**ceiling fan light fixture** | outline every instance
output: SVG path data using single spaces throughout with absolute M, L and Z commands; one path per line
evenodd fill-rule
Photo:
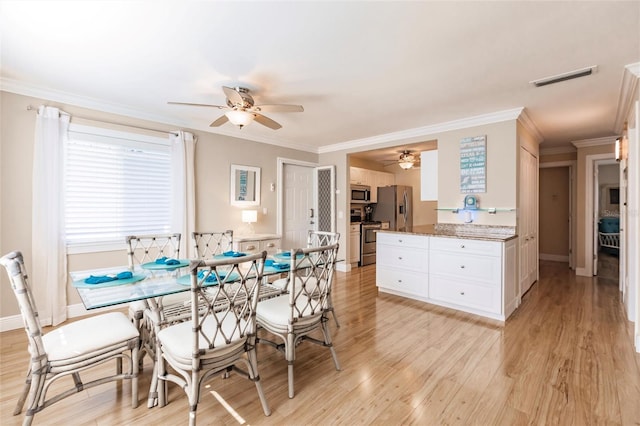
M 246 111 L 240 110 L 232 110 L 225 113 L 225 114 L 231 123 L 241 128 L 249 124 L 254 120 L 255 116 L 251 113 Z
M 400 156 L 398 163 L 398 164 L 402 169 L 406 170 L 411 169 L 416 161 L 415 156 L 408 151 L 404 151 Z

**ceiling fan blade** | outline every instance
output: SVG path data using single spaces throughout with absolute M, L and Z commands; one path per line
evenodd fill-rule
M 254 113 L 254 120 L 259 123 L 265 126 L 275 130 L 280 129 L 282 126 L 278 123 L 271 119 L 267 117 L 257 113 Z
M 226 96 L 230 102 L 234 105 L 244 105 L 244 100 L 240 93 L 233 88 L 232 88 L 224 86 L 222 88 Z
M 177 102 L 167 102 L 168 104 L 175 105 L 197 106 L 204 107 L 212 107 L 220 109 L 224 109 L 229 107 L 223 106 L 208 104 L 191 103 Z
M 263 105 L 256 105 L 253 109 L 257 111 L 268 112 L 303 112 L 304 108 L 300 105 L 295 105 L 273 104 L 267 104 Z
M 210 127 L 216 127 L 220 126 L 224 124 L 228 121 L 228 117 L 225 115 L 223 115 L 210 124 Z

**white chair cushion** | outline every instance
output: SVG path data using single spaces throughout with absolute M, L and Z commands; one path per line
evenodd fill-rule
M 265 300 L 259 302 L 256 311 L 258 322 L 265 322 L 274 325 L 280 325 L 285 326 L 288 324 L 290 312 L 289 301 L 289 295 L 285 294 L 280 296 Z M 307 302 L 307 298 L 301 295 L 296 302 L 297 307 L 301 311 L 303 316 L 311 315 L 311 307 Z M 314 319 L 322 313 L 322 309 L 318 308 L 318 301 L 312 301 L 312 305 L 317 308 L 313 317 Z M 298 310 L 294 310 L 294 317 L 299 318 Z
M 43 335 L 42 339 L 50 361 L 58 361 L 80 356 L 84 354 L 91 353 L 117 344 L 139 336 L 138 330 L 123 313 L 113 312 L 83 319 L 63 326 Z M 101 330 L 97 334 L 96 330 Z
M 158 338 L 162 345 L 164 351 L 169 353 L 171 357 L 183 363 L 188 363 L 192 358 L 193 336 L 192 325 L 192 321 L 186 321 L 162 329 L 158 334 Z M 222 334 L 218 333 L 214 342 L 214 344 L 219 355 L 223 355 L 236 349 L 239 345 L 244 345 L 246 338 L 240 338 L 238 330 L 234 330 L 236 323 L 234 315 L 229 315 L 223 321 L 222 328 L 228 338 L 233 335 L 231 343 L 227 344 Z M 215 320 L 211 317 L 207 317 L 205 321 L 201 325 L 204 334 L 208 336 L 213 336 L 216 325 Z M 199 348 L 203 350 L 208 350 L 208 342 L 201 336 L 199 340 Z M 242 330 L 246 325 L 247 321 L 241 320 L 240 327 Z

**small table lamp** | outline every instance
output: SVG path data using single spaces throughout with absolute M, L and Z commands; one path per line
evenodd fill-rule
M 242 222 L 247 223 L 248 233 L 253 234 L 254 232 L 253 225 L 251 224 L 257 222 L 257 210 L 243 210 L 242 213 Z

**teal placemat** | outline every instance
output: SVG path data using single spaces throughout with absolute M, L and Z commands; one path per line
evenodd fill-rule
M 140 265 L 142 269 L 153 270 L 171 270 L 180 268 L 185 267 L 189 265 L 189 259 L 178 259 L 180 263 L 173 265 L 169 265 L 160 263 L 152 262 L 145 263 Z
M 191 285 L 191 276 L 190 274 L 186 274 L 181 276 L 176 280 L 178 284 L 189 286 Z M 233 272 L 230 277 L 230 281 L 234 281 L 240 278 L 238 273 L 237 272 Z M 219 284 L 215 281 L 208 281 L 210 282 L 205 282 L 205 286 L 210 286 Z M 220 278 L 224 280 L 224 276 L 221 274 Z
M 89 284 L 84 282 L 84 279 L 75 281 L 72 283 L 74 287 L 79 288 L 97 288 L 110 287 L 122 285 L 129 284 L 137 282 L 144 280 L 146 276 L 142 274 L 134 274 L 131 278 L 125 279 L 115 280 L 97 284 Z

